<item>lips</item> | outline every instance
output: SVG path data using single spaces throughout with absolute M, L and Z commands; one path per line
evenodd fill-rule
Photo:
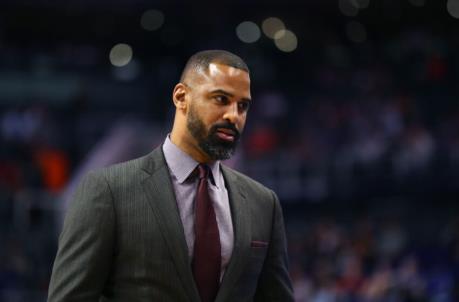
M 225 128 L 217 128 L 216 135 L 221 139 L 230 142 L 234 142 L 236 138 L 237 134 L 234 130 L 229 129 Z

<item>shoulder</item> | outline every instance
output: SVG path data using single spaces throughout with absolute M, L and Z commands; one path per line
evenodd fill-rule
M 131 185 L 134 183 L 139 183 L 141 182 L 157 169 L 165 165 L 160 146 L 148 154 L 128 161 L 119 163 L 102 168 L 93 170 L 88 173 L 85 178 L 96 179 L 104 179 L 110 187 L 122 187 Z
M 244 174 L 228 167 L 222 164 L 222 171 L 226 181 L 228 181 L 236 185 L 242 188 L 247 194 L 259 196 L 270 199 L 277 199 L 277 197 L 273 191 L 259 182 Z

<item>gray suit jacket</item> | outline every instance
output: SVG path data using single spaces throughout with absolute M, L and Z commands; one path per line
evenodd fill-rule
M 200 302 L 199 296 L 193 277 L 184 234 L 168 169 L 160 147 L 146 156 L 90 173 L 83 179 L 69 208 L 59 240 L 59 246 L 49 287 L 48 302 L 80 301 L 167 302 Z M 228 190 L 235 235 L 233 254 L 222 281 L 216 302 L 271 301 L 288 302 L 293 301 L 291 282 L 288 274 L 285 232 L 279 201 L 273 192 L 251 179 L 229 168 L 221 166 Z

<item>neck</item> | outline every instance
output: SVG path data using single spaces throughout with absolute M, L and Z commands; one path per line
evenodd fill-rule
M 206 153 L 202 151 L 197 142 L 187 131 L 180 131 L 174 126 L 170 136 L 171 141 L 179 148 L 184 152 L 191 156 L 195 160 L 200 163 L 209 163 L 213 162 Z

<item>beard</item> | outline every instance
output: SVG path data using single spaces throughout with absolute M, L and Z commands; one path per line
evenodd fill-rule
M 199 147 L 213 160 L 225 160 L 230 158 L 234 153 L 241 134 L 232 123 L 223 123 L 215 124 L 207 131 L 204 123 L 194 108 L 194 106 L 190 106 L 187 121 L 187 127 L 192 136 L 196 139 Z M 225 128 L 234 131 L 234 141 L 225 141 L 218 137 L 217 132 L 218 128 Z

